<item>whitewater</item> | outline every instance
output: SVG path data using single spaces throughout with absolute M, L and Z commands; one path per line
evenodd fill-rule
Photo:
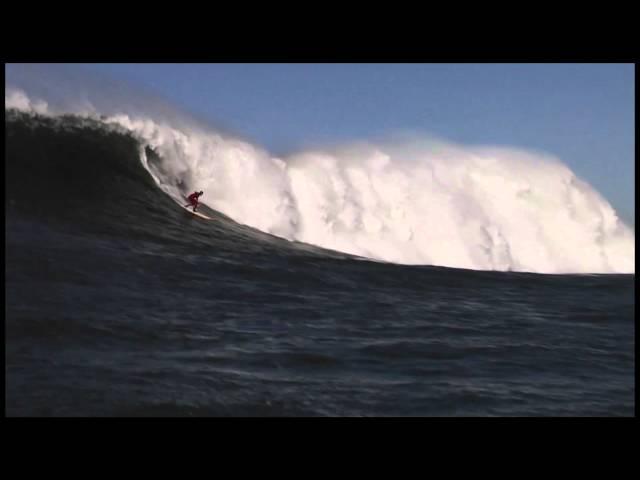
M 279 157 L 250 142 L 163 108 L 125 104 L 85 94 L 61 100 L 12 84 L 5 89 L 5 108 L 55 116 L 73 114 L 101 120 L 104 124 L 130 131 L 140 140 L 140 160 L 160 188 L 178 203 L 192 190 L 204 190 L 203 203 L 235 221 L 276 236 L 379 261 L 410 265 L 433 265 L 471 269 L 547 273 L 634 273 L 635 255 L 634 232 L 622 222 L 606 199 L 552 155 L 511 148 L 465 146 L 427 137 L 396 138 L 392 140 L 355 142 L 347 145 L 311 149 Z M 147 148 L 155 151 L 154 160 L 148 159 Z

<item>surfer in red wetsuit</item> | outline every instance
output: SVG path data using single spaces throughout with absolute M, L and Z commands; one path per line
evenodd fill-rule
M 184 206 L 187 207 L 190 205 L 194 206 L 193 207 L 193 211 L 195 212 L 198 206 L 198 200 L 201 195 L 203 195 L 203 191 L 198 191 L 200 192 L 195 192 L 190 195 L 187 197 L 190 203 Z

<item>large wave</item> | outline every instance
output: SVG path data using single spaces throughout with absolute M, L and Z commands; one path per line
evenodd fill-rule
M 125 127 L 158 155 L 150 160 L 141 148 L 140 159 L 161 189 L 179 203 L 187 191 L 205 190 L 204 203 L 238 222 L 284 238 L 383 261 L 405 264 L 424 264 L 476 269 L 549 273 L 634 273 L 634 233 L 620 221 L 610 204 L 602 196 L 553 156 L 514 149 L 466 147 L 431 139 L 409 139 L 361 143 L 330 148 L 309 150 L 277 158 L 256 145 L 180 116 L 121 107 L 115 102 L 96 101 L 85 94 L 79 103 L 68 98 L 57 103 L 44 95 L 36 96 L 22 88 L 8 86 L 5 95 L 5 107 L 53 115 L 69 112 L 99 118 L 103 122 Z

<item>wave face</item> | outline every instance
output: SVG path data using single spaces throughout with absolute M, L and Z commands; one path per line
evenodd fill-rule
M 305 151 L 281 157 L 273 156 L 260 147 L 178 114 L 167 114 L 167 108 L 119 107 L 116 99 L 98 99 L 99 93 L 53 99 L 10 85 L 5 92 L 5 111 L 31 112 L 26 122 L 41 123 L 43 118 L 57 118 L 56 131 L 72 131 L 80 121 L 92 122 L 92 131 L 123 151 L 126 162 L 113 166 L 90 150 L 69 173 L 107 215 L 133 215 L 136 208 L 150 208 L 158 219 L 177 208 L 170 200 L 181 203 L 186 192 L 204 189 L 203 204 L 238 223 L 281 238 L 380 261 L 411 265 L 433 265 L 480 270 L 521 271 L 544 273 L 633 273 L 635 260 L 634 233 L 618 217 L 609 203 L 593 188 L 575 176 L 568 167 L 552 156 L 505 148 L 469 148 L 431 139 L 410 139 L 381 142 L 364 142 L 345 146 Z M 129 183 L 124 196 L 114 199 L 94 187 L 117 173 Z M 55 164 L 38 163 L 40 182 L 52 182 L 60 173 Z M 54 195 L 41 201 L 47 204 L 72 200 Z M 61 115 L 72 112 L 74 121 Z M 79 170 L 88 176 L 73 177 Z M 19 187 L 7 184 L 9 192 Z M 159 200 L 158 188 L 166 194 Z

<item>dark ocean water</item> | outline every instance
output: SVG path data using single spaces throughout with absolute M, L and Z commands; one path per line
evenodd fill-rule
M 139 143 L 129 135 L 95 122 L 68 117 L 54 120 L 6 112 L 5 183 L 6 411 L 7 416 L 600 416 L 633 416 L 635 411 L 634 275 L 548 275 L 405 266 L 374 262 L 279 239 L 238 224 L 203 207 L 216 221 L 204 221 L 182 210 L 157 187 L 139 160 Z

